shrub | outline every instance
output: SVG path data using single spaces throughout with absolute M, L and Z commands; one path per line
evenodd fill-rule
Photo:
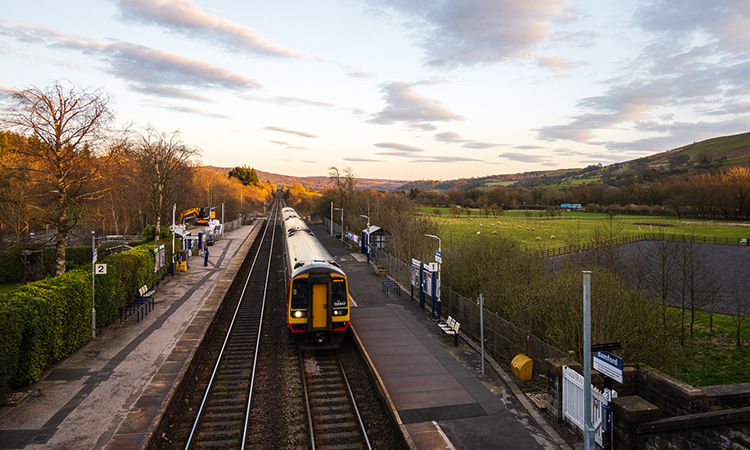
M 3 341 L 0 345 L 0 403 L 5 399 L 10 389 L 36 381 L 48 365 L 74 352 L 86 343 L 91 335 L 92 281 L 89 266 L 82 269 L 69 271 L 58 277 L 44 279 L 21 287 L 0 298 L 0 329 L 3 333 Z M 101 261 L 108 264 L 107 275 L 96 275 L 95 305 L 97 314 L 97 329 L 100 330 L 118 318 L 120 308 L 133 301 L 137 289 L 142 285 L 153 286 L 155 281 L 154 266 L 154 251 L 161 243 L 154 243 L 137 247 L 120 254 L 106 257 Z M 90 265 L 91 249 L 82 247 L 75 259 L 83 260 L 86 267 Z M 14 271 L 11 263 L 3 266 L 2 262 L 13 261 L 13 256 L 0 259 L 0 270 Z M 171 254 L 171 243 L 164 242 L 167 254 Z

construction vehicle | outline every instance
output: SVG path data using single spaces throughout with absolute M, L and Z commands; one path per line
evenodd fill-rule
M 203 226 L 207 225 L 210 220 L 215 219 L 215 207 L 203 207 L 199 208 L 193 208 L 183 211 L 180 216 L 179 222 L 187 226 L 203 225 Z

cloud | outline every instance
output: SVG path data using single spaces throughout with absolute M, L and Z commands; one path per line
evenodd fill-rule
M 298 150 L 309 150 L 309 148 L 308 147 L 300 146 L 295 146 L 285 141 L 280 141 L 272 140 L 268 142 L 270 142 L 278 145 L 283 146 L 289 149 Z
M 624 73 L 609 82 L 603 95 L 584 98 L 577 102 L 577 111 L 567 123 L 544 126 L 535 130 L 539 138 L 547 141 L 568 140 L 605 146 L 609 149 L 625 149 L 661 151 L 700 138 L 713 137 L 709 133 L 732 134 L 747 131 L 747 115 L 750 111 L 750 87 L 747 76 L 750 71 L 750 54 L 746 50 L 750 45 L 750 4 L 740 0 L 709 2 L 693 0 L 677 3 L 667 0 L 657 0 L 639 4 L 632 17 L 632 23 L 646 33 L 646 42 L 638 56 L 626 62 Z M 597 137 L 604 130 L 629 131 L 651 135 L 630 142 L 598 141 Z M 726 120 L 714 122 L 716 116 L 721 116 Z
M 442 132 L 444 133 L 439 133 L 434 136 L 435 139 L 442 142 L 451 143 L 460 143 L 467 142 L 461 136 L 460 134 L 453 132 Z
M 535 155 L 531 155 L 522 153 L 505 152 L 497 156 L 513 161 L 531 163 L 542 163 L 548 160 L 550 158 L 543 156 Z
M 307 59 L 310 55 L 273 43 L 252 28 L 239 24 L 204 11 L 194 1 L 187 0 L 119 0 L 115 2 L 119 8 L 123 19 L 139 24 L 161 27 L 192 39 L 201 39 L 218 45 L 228 50 L 265 56 L 286 58 Z
M 366 158 L 356 157 L 348 157 L 344 158 L 345 161 L 358 162 L 383 162 L 383 160 L 378 160 Z
M 546 148 L 546 147 L 534 145 L 520 145 L 513 147 L 517 149 L 530 150 L 542 149 Z
M 357 115 L 361 115 L 366 113 L 365 109 L 354 107 L 350 107 L 338 105 L 333 103 L 294 97 L 286 96 L 263 97 L 247 94 L 243 94 L 241 97 L 248 100 L 281 105 L 286 106 L 310 106 L 331 109 L 342 110 Z
M 377 143 L 373 145 L 376 147 L 385 149 L 389 149 L 391 151 L 376 153 L 379 155 L 391 156 L 408 157 L 416 157 L 418 152 L 419 153 L 426 151 L 420 148 L 397 143 L 387 142 L 382 143 Z
M 423 127 L 430 122 L 441 121 L 463 121 L 464 117 L 454 113 L 445 108 L 440 101 L 426 98 L 414 92 L 414 84 L 403 82 L 389 82 L 384 85 L 382 89 L 387 106 L 367 122 L 378 124 L 390 124 L 398 122 L 403 122 L 412 126 Z
M 502 145 L 503 144 L 495 144 L 463 139 L 460 134 L 453 132 L 443 132 L 435 135 L 434 138 L 439 141 L 451 144 L 456 143 L 462 143 L 464 147 L 474 149 L 483 149 L 495 147 Z
M 176 88 L 161 86 L 147 86 L 143 87 L 133 86 L 131 90 L 149 95 L 168 98 L 174 98 L 194 100 L 206 102 L 214 102 L 214 100 L 209 98 L 192 94 Z
M 201 116 L 218 119 L 231 119 L 231 117 L 227 115 L 223 114 L 209 112 L 202 108 L 196 108 L 182 105 L 168 104 L 158 105 L 160 108 L 168 110 L 172 112 L 176 112 L 189 114 Z
M 281 132 L 296 135 L 301 137 L 312 138 L 319 138 L 319 136 L 313 134 L 300 131 L 291 130 L 276 126 L 266 126 L 265 129 L 273 131 Z
M 62 33 L 50 27 L 16 24 L 0 19 L 0 33 L 22 41 L 49 45 L 56 48 L 79 51 L 87 55 L 91 55 L 108 65 L 107 71 L 117 77 L 145 88 L 156 86 L 165 87 L 181 86 L 197 88 L 212 88 L 237 90 L 257 89 L 263 87 L 259 81 L 232 72 L 226 68 L 203 61 L 138 45 L 123 42 L 101 43 L 87 37 Z M 162 90 L 158 95 L 163 96 L 166 91 Z
M 411 162 L 422 163 L 444 163 L 467 162 L 481 162 L 482 160 L 472 158 L 452 156 L 426 156 L 428 157 L 423 157 Z
M 555 37 L 553 27 L 554 21 L 570 21 L 573 17 L 573 11 L 565 6 L 565 0 L 540 0 L 532 2 L 522 2 L 515 0 L 445 0 L 437 2 L 428 0 L 371 0 L 372 5 L 392 17 L 416 36 L 428 59 L 429 65 L 442 66 L 467 66 L 492 63 L 508 59 L 526 59 Z

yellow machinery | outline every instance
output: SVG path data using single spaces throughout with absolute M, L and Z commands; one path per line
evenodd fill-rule
M 207 225 L 209 221 L 215 218 L 215 214 L 214 207 L 204 207 L 200 208 L 193 208 L 183 211 L 180 216 L 179 222 L 189 226 L 196 225 Z

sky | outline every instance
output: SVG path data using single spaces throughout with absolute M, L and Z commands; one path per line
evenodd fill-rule
M 0 15 L 0 106 L 8 108 L 8 92 L 65 80 L 82 88 L 107 92 L 119 126 L 143 130 L 149 125 L 166 134 L 179 130 L 185 144 L 201 148 L 201 164 L 224 167 L 247 166 L 264 171 L 295 176 L 326 176 L 330 167 L 350 167 L 357 177 L 403 180 L 442 180 L 622 162 L 714 137 L 750 131 L 750 0 L 670 0 L 617 2 L 594 0 L 288 0 L 261 1 L 219 0 L 28 0 L 3 4 Z

